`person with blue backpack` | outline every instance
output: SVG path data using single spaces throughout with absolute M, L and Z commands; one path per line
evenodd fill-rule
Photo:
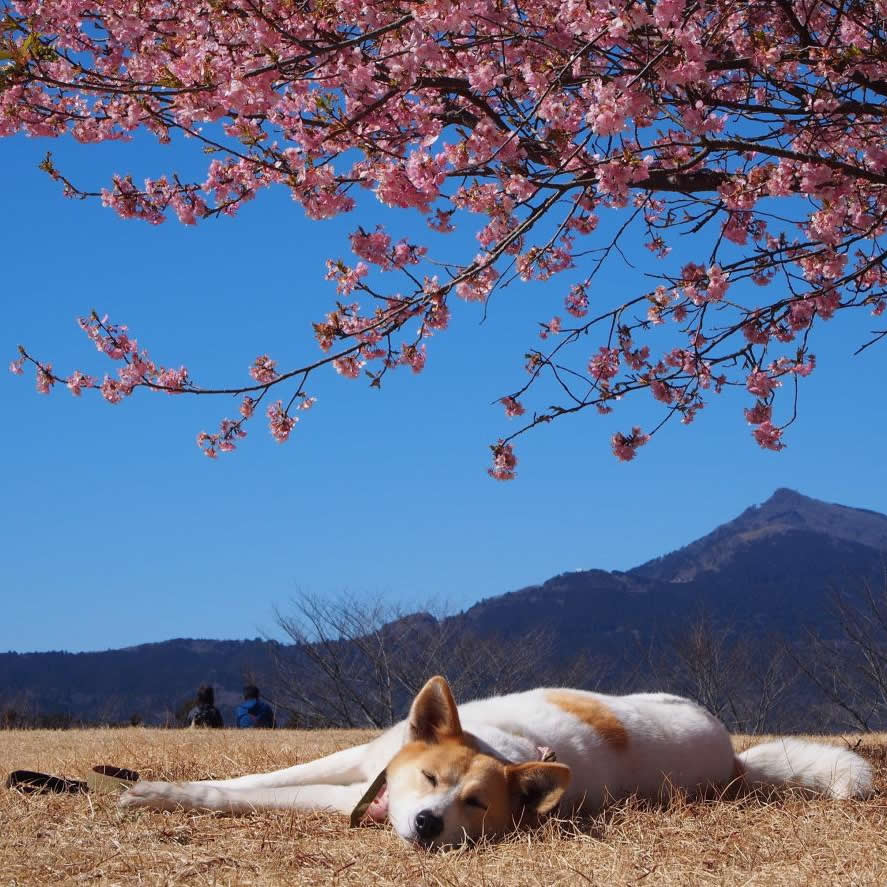
M 260 698 L 260 691 L 255 685 L 249 684 L 244 687 L 243 692 L 244 700 L 237 708 L 235 712 L 235 723 L 238 728 L 272 728 L 274 724 L 274 713 L 272 707 L 266 702 Z

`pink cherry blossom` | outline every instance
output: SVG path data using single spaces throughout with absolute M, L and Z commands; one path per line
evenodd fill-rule
M 413 345 L 405 345 L 402 350 L 401 362 L 411 367 L 414 373 L 419 373 L 424 369 L 426 361 L 426 346 L 423 344 L 417 347 Z
M 565 306 L 567 311 L 575 317 L 579 318 L 584 317 L 587 313 L 589 301 L 585 288 L 579 285 L 574 285 L 571 289 L 565 300 Z
M 188 381 L 188 370 L 183 366 L 176 369 L 163 369 L 157 373 L 155 384 L 160 387 L 166 389 L 168 394 L 173 394 L 181 392 L 185 387 Z
M 362 2 L 233 4 L 202 0 L 181 4 L 108 0 L 89 6 L 69 0 L 2 0 L 0 137 L 71 138 L 85 145 L 136 138 L 176 143 L 186 175 L 154 169 L 141 178 L 94 165 L 81 183 L 47 154 L 40 166 L 66 197 L 96 200 L 120 217 L 158 225 L 171 218 L 189 226 L 235 215 L 269 188 L 285 191 L 310 219 L 329 219 L 374 201 L 379 219 L 325 250 L 329 304 L 318 310 L 314 347 L 281 363 L 262 353 L 249 368 L 250 377 L 212 387 L 191 379 L 183 363 L 154 357 L 126 326 L 94 312 L 79 319 L 79 327 L 113 368 L 57 374 L 26 350 L 9 365 L 13 374 L 34 363 L 39 392 L 63 381 L 76 396 L 94 388 L 112 404 L 141 390 L 240 397 L 240 420 L 225 419 L 198 441 L 210 459 L 234 449 L 258 402 L 275 386 L 284 405 L 269 415 L 276 438 L 290 434 L 288 409 L 306 409 L 308 376 L 331 370 L 378 388 L 395 371 L 421 373 L 431 358 L 428 339 L 523 305 L 514 288 L 530 284 L 535 315 L 509 361 L 529 374 L 509 384 L 533 418 L 514 436 L 570 413 L 607 414 L 648 396 L 663 418 L 689 423 L 714 395 L 745 389 L 756 401 L 746 412 L 760 446 L 779 450 L 784 430 L 770 423 L 780 414 L 785 376 L 798 385 L 815 367 L 810 334 L 841 312 L 878 315 L 887 310 L 883 241 L 887 231 L 887 135 L 882 116 L 887 63 L 884 3 L 638 0 L 483 0 L 394 4 L 373 0 Z M 494 446 L 494 477 L 514 476 L 510 437 Z M 612 438 L 617 457 L 628 461 L 649 436 L 636 432 Z M 457 228 L 474 234 L 474 244 L 443 236 Z M 880 341 L 880 333 L 862 327 L 862 346 Z
M 277 378 L 276 365 L 275 361 L 266 355 L 259 355 L 249 369 L 249 373 L 258 383 L 268 383 L 272 382 Z
M 100 387 L 100 391 L 105 400 L 112 404 L 119 403 L 127 393 L 124 388 L 120 383 L 106 375 Z
M 772 409 L 770 405 L 759 400 L 752 409 L 745 408 L 745 417 L 747 422 L 752 425 L 762 425 L 770 422 L 772 414 Z
M 613 349 L 602 346 L 599 350 L 598 354 L 591 358 L 589 362 L 588 371 L 591 376 L 596 379 L 607 380 L 613 378 L 619 371 L 620 363 L 619 352 L 615 349 Z
M 76 371 L 70 375 L 66 381 L 67 386 L 73 395 L 79 397 L 84 389 L 92 388 L 96 386 L 96 380 L 92 377 L 84 374 L 78 371 Z
M 38 392 L 44 394 L 48 394 L 55 382 L 52 373 L 52 364 L 47 364 L 43 365 L 38 365 L 36 371 L 36 387 Z
M 814 354 L 806 354 L 806 361 L 799 357 L 798 361 L 792 369 L 792 372 L 799 376 L 804 377 L 808 376 L 816 367 L 816 358 Z
M 282 443 L 287 440 L 298 419 L 288 415 L 284 409 L 281 401 L 277 401 L 276 403 L 268 407 L 267 412 L 270 430 L 272 435 L 278 443 Z
M 637 448 L 647 443 L 650 439 L 649 435 L 644 434 L 639 427 L 634 427 L 630 435 L 625 435 L 620 432 L 615 433 L 611 439 L 611 443 L 614 455 L 622 461 L 631 461 L 635 457 Z
M 341 375 L 350 379 L 355 379 L 359 377 L 364 362 L 353 356 L 344 356 L 333 361 L 333 365 L 336 371 Z
M 672 387 L 662 380 L 656 379 L 650 383 L 652 396 L 657 400 L 664 403 L 669 404 L 673 403 L 676 396 Z
M 778 451 L 784 448 L 785 444 L 781 440 L 782 434 L 782 430 L 774 425 L 769 421 L 764 421 L 755 428 L 753 432 L 754 438 L 762 448 Z
M 215 460 L 219 453 L 230 453 L 236 449 L 236 441 L 247 436 L 247 432 L 242 426 L 247 417 L 237 420 L 227 418 L 220 421 L 218 433 L 200 432 L 197 437 L 197 444 L 208 458 Z
M 779 381 L 774 379 L 765 372 L 758 370 L 754 370 L 748 377 L 746 381 L 746 387 L 749 392 L 756 396 L 764 398 L 769 396 L 775 388 L 781 384 Z
M 708 284 L 706 290 L 707 301 L 721 301 L 728 288 L 728 278 L 724 271 L 717 265 L 713 265 L 708 270 Z
M 521 416 L 525 413 L 525 409 L 516 398 L 509 396 L 501 398 L 501 402 L 505 409 L 505 413 L 509 418 Z
M 561 318 L 557 316 L 553 316 L 547 323 L 542 324 L 542 329 L 540 332 L 540 338 L 545 339 L 552 335 L 556 335 L 560 333 L 562 329 L 562 325 Z
M 497 444 L 491 447 L 493 455 L 493 464 L 492 468 L 488 469 L 488 474 L 495 479 L 500 480 L 513 480 L 516 476 L 516 470 L 517 459 L 510 444 L 499 440 Z
M 245 395 L 239 407 L 239 412 L 244 419 L 248 419 L 253 415 L 256 403 L 255 399 L 248 395 Z

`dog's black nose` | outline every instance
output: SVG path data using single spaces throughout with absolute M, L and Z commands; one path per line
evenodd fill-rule
M 443 829 L 443 819 L 429 810 L 423 810 L 418 813 L 415 818 L 415 828 L 419 838 L 426 841 L 430 841 L 439 836 Z

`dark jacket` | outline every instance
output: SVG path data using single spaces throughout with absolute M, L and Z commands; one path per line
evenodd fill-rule
M 237 708 L 235 714 L 235 723 L 238 728 L 272 728 L 274 724 L 274 715 L 271 706 L 267 703 L 260 699 L 249 699 L 242 702 Z
M 191 726 L 202 727 L 220 728 L 224 726 L 222 716 L 216 707 L 212 705 L 198 705 L 192 709 L 188 714 L 188 719 Z

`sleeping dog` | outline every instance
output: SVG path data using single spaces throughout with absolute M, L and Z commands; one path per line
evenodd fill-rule
M 385 783 L 368 808 L 369 816 L 379 821 L 387 818 L 404 841 L 427 848 L 500 835 L 553 811 L 599 810 L 607 801 L 635 795 L 661 799 L 676 791 L 692 794 L 723 790 L 728 786 L 793 786 L 810 794 L 838 798 L 864 798 L 872 793 L 872 770 L 865 760 L 848 750 L 792 739 L 769 742 L 735 755 L 727 729 L 712 714 L 690 700 L 661 692 L 613 696 L 572 689 L 539 689 L 474 701 L 457 707 L 445 678 L 433 677 L 414 698 L 408 718 L 370 742 L 279 771 L 226 780 L 180 783 L 138 782 L 121 797 L 121 806 L 161 809 L 189 808 L 240 812 L 273 808 L 351 812 L 383 775 Z

